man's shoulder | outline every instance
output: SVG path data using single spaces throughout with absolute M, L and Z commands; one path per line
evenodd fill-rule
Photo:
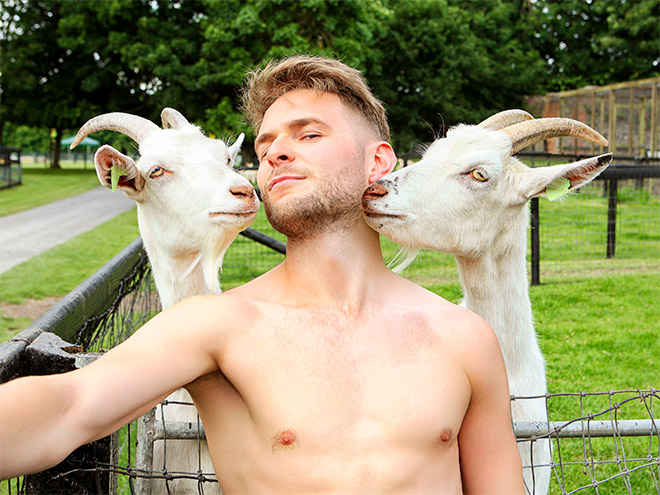
M 463 341 L 480 340 L 485 337 L 489 338 L 495 334 L 489 324 L 480 316 L 463 306 L 452 302 L 432 291 L 406 280 L 405 289 L 399 295 L 400 304 L 428 320 L 433 329 L 444 337 L 449 337 L 456 340 Z
M 258 311 L 257 306 L 249 297 L 239 293 L 224 292 L 220 294 L 193 296 L 185 299 L 163 312 L 166 319 L 174 320 L 185 319 L 188 323 L 188 328 L 202 330 L 210 328 L 216 330 L 224 328 L 231 328 L 238 322 L 249 322 L 249 317 L 255 317 Z
M 469 318 L 473 314 L 465 308 L 449 301 L 441 295 L 404 278 L 399 277 L 397 283 L 391 287 L 390 293 L 397 304 L 403 305 L 411 309 L 434 318 L 440 318 L 445 321 L 448 318 Z

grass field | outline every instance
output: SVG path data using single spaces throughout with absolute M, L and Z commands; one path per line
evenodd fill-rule
M 617 227 L 617 252 L 614 259 L 605 259 L 606 205 L 601 186 L 596 185 L 560 203 L 541 202 L 541 285 L 530 288 L 539 341 L 547 363 L 548 386 L 550 393 L 655 388 L 660 387 L 660 208 L 658 197 L 632 188 L 621 188 Z M 19 266 L 0 276 L 0 299 L 21 305 L 33 299 L 63 296 L 137 236 L 135 213 L 129 212 L 98 228 Z M 235 287 L 257 276 L 281 261 L 283 256 L 239 237 L 227 253 L 222 280 L 223 288 Z M 423 252 L 403 275 L 454 302 L 462 299 L 454 258 L 441 253 Z M 571 419 L 579 416 L 584 408 L 594 411 L 607 409 L 609 398 L 605 396 L 584 399 L 553 397 L 549 402 L 552 419 Z M 635 477 L 635 493 L 656 493 L 647 470 Z M 30 320 L 1 317 L 0 328 L 6 338 Z M 567 486 L 580 486 L 589 483 L 585 466 L 579 466 L 569 474 Z M 649 447 L 648 440 L 632 439 L 627 448 L 658 453 L 657 438 Z M 602 448 L 594 442 L 598 455 L 604 459 L 614 456 L 612 439 L 605 439 Z M 562 455 L 581 457 L 583 445 L 579 442 L 562 447 Z M 617 481 L 599 487 L 598 493 L 621 493 L 623 486 Z M 253 227 L 268 233 L 273 233 L 261 212 Z M 384 239 L 384 254 L 389 259 L 396 251 L 396 246 Z M 631 418 L 644 413 L 642 404 L 631 405 Z M 73 173 L 51 175 L 50 180 L 69 180 Z M 1 192 L 0 205 L 14 205 L 19 200 L 5 200 Z M 47 182 L 49 189 L 60 187 Z M 587 490 L 579 493 L 597 493 Z

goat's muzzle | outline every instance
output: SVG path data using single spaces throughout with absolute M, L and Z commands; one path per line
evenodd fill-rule
M 361 202 L 364 214 L 368 216 L 382 215 L 387 213 L 379 211 L 378 207 L 375 210 L 373 202 L 386 196 L 389 192 L 389 188 L 379 182 L 375 182 L 364 191 Z
M 255 193 L 254 188 L 250 185 L 240 185 L 238 186 L 233 186 L 229 189 L 231 194 L 239 198 L 252 198 Z
M 389 193 L 389 189 L 379 182 L 375 182 L 367 188 L 364 192 L 362 197 L 363 201 L 373 199 L 377 199 L 383 197 Z

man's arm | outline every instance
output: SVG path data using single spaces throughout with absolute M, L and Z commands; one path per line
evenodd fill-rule
M 490 493 L 523 494 L 522 465 L 512 428 L 510 409 L 510 399 L 504 362 L 496 336 L 490 326 L 478 317 L 477 325 L 471 328 L 468 351 L 463 357 L 472 387 L 472 397 L 459 434 L 459 450 L 464 494 L 477 494 Z
M 200 297 L 187 300 L 154 317 L 129 339 L 86 367 L 75 371 L 58 375 L 19 378 L 0 387 L 0 479 L 41 471 L 58 463 L 77 447 L 108 435 L 143 414 L 174 390 L 217 368 L 217 353 L 222 343 L 222 328 L 232 328 L 221 320 L 225 311 L 217 311 L 219 304 L 215 302 L 215 309 L 211 310 L 208 297 Z

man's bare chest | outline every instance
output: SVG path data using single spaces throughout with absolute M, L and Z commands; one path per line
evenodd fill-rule
M 274 321 L 243 341 L 238 340 L 223 361 L 223 374 L 237 392 L 237 399 L 243 402 L 251 417 L 265 431 L 272 431 L 272 448 L 289 447 L 306 439 L 307 444 L 327 447 L 334 442 L 347 442 L 367 448 L 380 448 L 391 442 L 420 446 L 453 441 L 468 405 L 470 395 L 469 382 L 453 357 L 443 349 L 442 343 L 423 322 L 408 318 L 370 319 L 362 326 L 351 325 L 348 319 L 320 314 L 311 317 L 286 319 L 287 324 Z

